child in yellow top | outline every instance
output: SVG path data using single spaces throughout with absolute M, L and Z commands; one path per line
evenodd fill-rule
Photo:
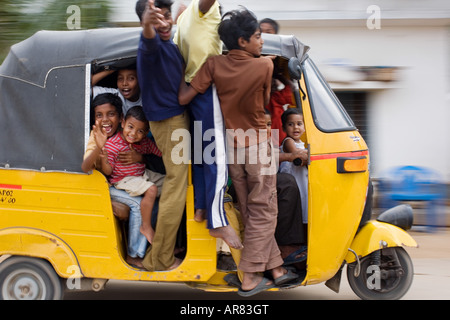
M 195 221 L 200 222 L 207 218 L 207 226 L 213 237 L 221 238 L 232 248 L 241 249 L 242 245 L 239 237 L 229 223 L 226 216 L 224 206 L 224 194 L 228 179 L 225 154 L 224 123 L 218 99 L 214 99 L 214 89 L 212 85 L 205 93 L 197 96 L 190 103 L 188 108 L 191 114 L 191 128 L 193 140 L 193 179 L 195 202 Z M 185 61 L 185 82 L 189 84 L 208 57 L 220 55 L 222 51 L 222 44 L 217 30 L 221 21 L 220 6 L 216 0 L 192 0 L 188 7 L 181 13 L 177 21 L 177 31 L 174 36 L 174 41 L 177 45 Z M 205 147 L 214 145 L 214 155 L 205 151 Z M 213 137 L 206 138 L 205 132 L 213 133 Z

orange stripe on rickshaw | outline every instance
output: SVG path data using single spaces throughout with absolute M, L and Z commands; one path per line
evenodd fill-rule
M 369 152 L 368 150 L 365 150 L 361 151 L 350 152 L 340 153 L 334 153 L 318 155 L 311 155 L 310 158 L 311 161 L 320 160 L 331 159 L 341 157 L 351 157 L 366 156 L 370 153 Z
M 10 189 L 21 190 L 22 188 L 22 186 L 20 185 L 3 184 L 0 184 L 0 189 Z

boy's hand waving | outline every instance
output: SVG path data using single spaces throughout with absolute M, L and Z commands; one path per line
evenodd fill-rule
M 95 124 L 94 126 L 93 124 L 93 132 L 96 144 L 99 149 L 102 150 L 108 138 L 107 135 L 107 133 L 102 129 L 101 120 L 97 120 Z
M 149 39 L 154 38 L 156 32 L 155 31 L 154 26 L 166 26 L 167 24 L 165 21 L 164 16 L 161 12 L 160 8 L 155 7 L 154 0 L 149 0 L 144 13 L 142 22 L 144 30 L 144 36 Z

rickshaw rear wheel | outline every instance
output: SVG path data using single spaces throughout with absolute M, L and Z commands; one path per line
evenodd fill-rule
M 51 265 L 47 261 L 40 259 L 27 257 L 15 256 L 9 258 L 0 264 L 0 300 L 61 300 L 64 292 L 62 280 L 56 273 Z
M 412 283 L 414 271 L 412 261 L 407 252 L 402 247 L 397 247 L 379 250 L 361 259 L 361 267 L 359 275 L 355 275 L 355 271 L 356 263 L 349 264 L 347 268 L 347 276 L 350 286 L 356 295 L 362 299 L 367 300 L 393 300 L 400 299 L 409 289 Z

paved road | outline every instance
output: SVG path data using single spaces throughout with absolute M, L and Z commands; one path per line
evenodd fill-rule
M 414 231 L 409 232 L 419 244 L 419 248 L 406 248 L 413 260 L 415 276 L 410 290 L 402 299 L 407 300 L 450 300 L 450 229 L 444 229 L 434 233 L 429 233 Z M 102 292 L 68 292 L 65 296 L 66 300 L 92 299 L 159 300 L 246 300 L 233 292 L 223 293 L 213 293 L 191 288 L 183 284 L 147 283 L 137 282 L 109 281 Z M 354 300 L 359 299 L 350 288 L 344 271 L 341 283 L 340 292 L 337 294 L 329 289 L 323 284 L 314 285 L 277 292 L 262 292 L 252 299 L 265 300 Z

